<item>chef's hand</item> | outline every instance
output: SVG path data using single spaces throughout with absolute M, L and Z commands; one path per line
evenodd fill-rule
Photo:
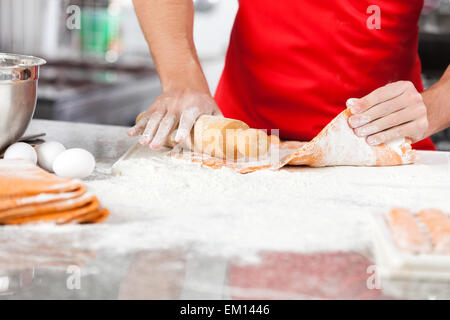
M 376 145 L 388 142 L 397 138 L 404 137 L 411 139 L 413 143 L 423 139 L 428 128 L 427 109 L 423 101 L 422 96 L 410 81 L 398 81 L 377 89 L 364 97 L 359 99 L 352 98 L 347 101 L 347 105 L 353 114 L 349 119 L 349 126 L 353 128 L 356 135 L 362 137 L 367 137 L 367 142 L 371 145 Z
M 175 136 L 175 141 L 179 143 L 184 141 L 188 137 L 195 122 L 199 116 L 205 114 L 209 115 L 214 114 L 220 115 L 221 113 L 216 103 L 209 93 L 200 92 L 185 90 L 179 90 L 171 92 L 165 92 L 158 97 L 149 109 L 143 115 L 134 127 L 130 128 L 127 132 L 129 136 L 135 136 L 143 134 L 139 141 L 142 145 L 150 145 L 150 147 L 156 149 L 163 146 L 168 137 L 174 129 L 178 126 L 177 132 Z

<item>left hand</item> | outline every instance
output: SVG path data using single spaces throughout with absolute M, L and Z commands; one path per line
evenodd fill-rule
M 356 135 L 362 137 L 367 137 L 368 144 L 375 145 L 388 142 L 397 138 L 406 137 L 412 140 L 412 143 L 422 140 L 425 136 L 428 128 L 427 109 L 423 101 L 422 96 L 416 89 L 412 83 L 408 81 L 398 81 L 379 88 L 362 98 L 358 99 L 349 99 L 346 106 L 350 108 L 353 115 L 349 119 L 349 126 L 353 128 Z

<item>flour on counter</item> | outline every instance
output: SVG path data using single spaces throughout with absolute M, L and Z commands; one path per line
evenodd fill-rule
M 226 255 L 241 255 L 248 252 L 267 251 L 313 252 L 318 251 L 363 250 L 370 244 L 369 212 L 382 213 L 394 206 L 401 206 L 416 210 L 427 207 L 436 207 L 450 213 L 450 178 L 447 154 L 435 153 L 431 159 L 425 152 L 422 164 L 395 167 L 371 167 L 287 168 L 277 171 L 265 170 L 243 175 L 226 168 L 215 170 L 181 160 L 170 158 L 167 153 L 152 151 L 146 148 L 142 158 L 125 160 L 113 169 L 118 175 L 110 175 L 103 167 L 93 178 L 86 182 L 89 191 L 97 196 L 103 205 L 111 211 L 110 218 L 101 224 L 81 226 L 76 225 L 64 226 L 41 225 L 3 228 L 0 240 L 8 233 L 10 238 L 25 233 L 23 242 L 38 238 L 45 234 L 49 242 L 59 238 L 79 248 L 125 251 L 180 247 L 193 247 L 211 254 Z

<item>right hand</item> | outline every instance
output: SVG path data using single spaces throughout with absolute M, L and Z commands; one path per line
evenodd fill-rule
M 189 135 L 198 117 L 203 114 L 210 115 L 221 115 L 220 110 L 214 100 L 209 93 L 186 90 L 178 91 L 166 92 L 160 95 L 143 115 L 134 127 L 130 128 L 126 133 L 130 136 L 136 136 L 142 134 L 139 143 L 143 145 L 150 145 L 151 148 L 157 149 L 164 145 L 168 137 L 174 129 L 178 127 L 175 137 L 175 141 L 179 143 L 183 142 Z

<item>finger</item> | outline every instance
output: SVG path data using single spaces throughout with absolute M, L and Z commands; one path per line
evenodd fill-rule
M 426 116 L 426 107 L 422 104 L 418 104 L 412 107 L 405 108 L 381 118 L 363 126 L 356 128 L 354 131 L 356 135 L 361 137 L 371 135 L 391 128 L 420 118 Z
M 378 133 L 374 135 L 369 136 L 367 139 L 368 144 L 373 145 L 378 145 L 382 143 L 387 143 L 395 139 L 400 138 L 406 137 L 411 139 L 413 143 L 418 141 L 423 138 L 424 133 L 428 127 L 428 122 L 426 117 L 403 124 L 387 130 Z
M 165 114 L 164 112 L 160 111 L 156 111 L 151 114 L 147 124 L 144 132 L 139 142 L 143 145 L 148 145 L 152 140 L 158 127 L 160 122 L 163 118 Z
M 405 92 L 399 96 L 392 99 L 379 104 L 361 113 L 354 115 L 349 118 L 349 125 L 353 128 L 357 128 L 362 126 L 375 120 L 386 116 L 392 113 L 408 107 L 408 106 L 422 104 L 422 96 L 417 92 Z
M 397 82 L 391 83 L 377 89 L 360 99 L 349 99 L 347 102 L 353 114 L 361 113 L 371 108 L 376 105 L 392 99 L 399 96 L 405 92 L 409 90 L 415 89 L 413 84 L 408 81 L 399 81 Z
M 175 138 L 175 142 L 179 143 L 185 140 L 189 135 L 196 120 L 197 120 L 201 113 L 199 109 L 196 106 L 195 108 L 191 108 L 187 109 L 182 113 L 178 129 Z
M 127 134 L 130 136 L 136 136 L 143 133 L 148 121 L 148 118 L 144 116 L 137 122 L 135 126 L 132 127 L 127 130 Z
M 156 149 L 162 146 L 167 139 L 167 138 L 169 134 L 172 130 L 176 122 L 177 118 L 178 117 L 174 114 L 166 114 L 166 115 L 161 121 L 158 129 L 153 140 L 150 145 L 151 148 L 155 148 Z
M 144 130 L 147 124 L 149 118 L 151 114 L 151 111 L 146 111 L 141 113 L 137 116 L 135 125 L 126 131 L 129 136 L 136 136 L 143 133 Z

